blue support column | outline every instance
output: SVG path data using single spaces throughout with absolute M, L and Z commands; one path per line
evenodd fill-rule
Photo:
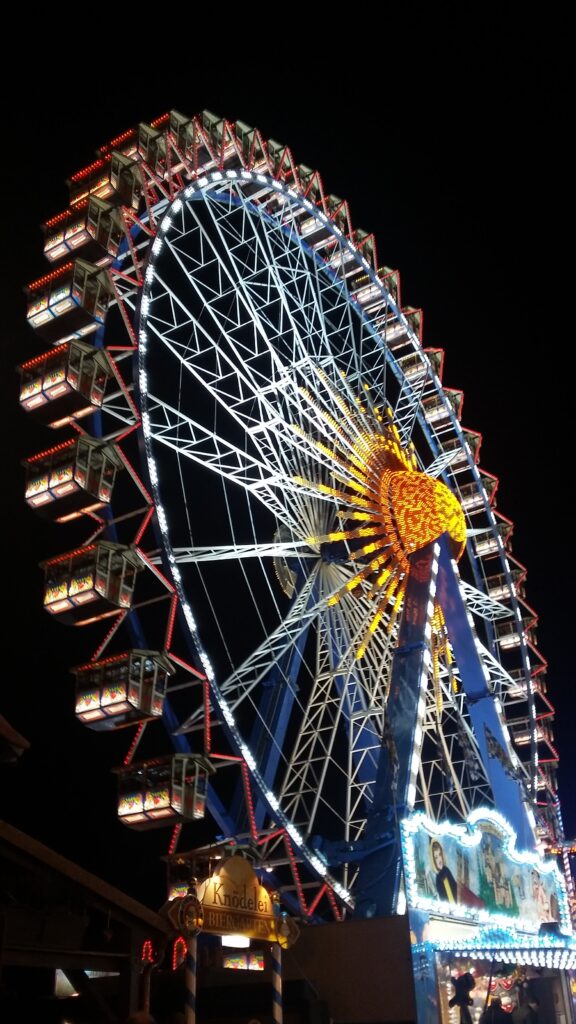
M 267 678 L 262 685 L 262 695 L 257 719 L 268 723 L 265 731 L 257 720 L 252 730 L 249 746 L 255 757 L 267 786 L 273 791 L 280 757 L 298 688 L 298 681 L 309 630 L 305 630 L 277 664 L 273 666 Z M 332 636 L 331 658 L 333 670 L 340 663 L 346 641 L 341 638 L 340 647 Z M 370 724 L 366 724 L 361 732 L 366 746 L 370 748 L 377 744 L 379 738 Z M 255 819 L 257 827 L 261 829 L 268 811 L 262 800 L 257 799 L 255 805 Z M 233 806 L 234 813 L 241 816 L 244 797 L 243 790 L 238 786 Z M 348 698 L 343 705 L 342 714 L 348 721 L 348 728 L 352 730 L 351 719 L 353 711 L 357 711 Z M 374 771 L 369 759 L 362 760 L 357 770 L 359 778 Z M 345 675 L 335 675 L 334 685 L 341 694 L 348 684 Z M 316 586 L 310 595 L 309 605 L 319 600 Z M 298 592 L 304 583 L 302 577 L 298 584 Z M 358 687 L 354 686 L 354 692 L 358 694 Z
M 441 605 L 467 703 L 467 707 L 483 763 L 492 789 L 495 805 L 516 832 L 518 849 L 534 850 L 535 841 L 524 791 L 507 752 L 507 742 L 461 591 L 447 536 L 410 556 L 411 565 L 397 647 L 392 664 L 391 681 L 387 705 L 387 728 L 383 739 L 372 803 L 367 816 L 366 845 L 373 850 L 360 865 L 355 916 L 379 916 L 395 912 L 400 883 L 402 862 L 397 823 L 413 808 L 415 777 L 419 760 L 419 742 L 416 738 L 424 708 L 421 702 L 429 664 L 430 610 L 434 599 Z M 387 832 L 394 839 L 386 845 L 383 840 Z
M 298 679 L 309 633 L 307 628 L 298 637 L 295 642 L 272 668 L 268 676 L 262 683 L 262 693 L 257 715 L 250 735 L 249 746 L 254 755 L 265 783 L 269 789 L 274 790 L 277 770 L 298 688 Z M 242 822 L 245 797 L 243 785 L 239 783 L 232 804 L 233 814 L 237 822 Z M 254 813 L 257 829 L 262 828 L 268 811 L 262 799 L 256 799 Z M 317 587 L 313 586 L 304 612 L 318 600 Z M 296 597 L 300 592 L 305 581 L 303 573 L 299 572 L 296 589 Z M 267 730 L 262 729 L 261 722 L 267 722 Z
M 426 630 L 430 589 L 435 564 L 433 544 L 410 556 L 411 571 L 407 586 L 397 647 L 393 659 L 387 710 L 388 724 L 381 749 L 372 803 L 368 816 L 366 840 L 374 846 L 374 850 L 360 865 L 355 916 L 378 916 L 393 913 L 396 906 L 401 874 L 401 855 L 398 822 L 407 813 L 413 772 L 413 757 L 416 730 L 421 712 L 419 708 L 423 675 L 427 673 L 430 658 Z M 391 841 L 383 845 L 384 836 L 389 836 Z
M 496 807 L 516 832 L 518 849 L 535 850 L 535 837 L 528 815 L 528 807 L 521 783 L 510 760 L 501 721 L 489 687 L 485 669 L 476 646 L 475 637 L 462 596 L 446 538 L 440 540 L 440 553 L 437 598 L 441 605 L 463 688 L 467 699 L 467 706 L 474 732 L 482 757 L 482 761 L 490 782 Z
M 263 732 L 262 728 L 255 724 L 250 739 L 250 746 L 261 768 L 261 773 L 268 787 L 274 789 L 276 775 L 296 694 L 298 690 L 298 678 L 308 634 L 308 628 L 299 637 L 280 665 L 274 666 L 263 686 L 263 695 L 259 710 L 259 717 L 268 723 L 268 732 Z M 258 828 L 262 828 L 267 810 L 262 800 L 257 800 L 255 807 L 255 820 Z M 315 600 L 314 592 L 310 600 Z

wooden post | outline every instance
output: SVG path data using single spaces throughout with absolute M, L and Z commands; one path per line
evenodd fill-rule
M 273 995 L 273 1020 L 274 1024 L 282 1024 L 283 1020 L 282 989 L 282 950 L 280 944 L 276 942 L 272 944 L 271 950 L 272 954 L 272 973 Z
M 185 1024 L 196 1024 L 196 986 L 197 964 L 197 937 L 195 933 L 194 935 L 187 938 L 187 946 L 185 976 L 186 993 L 185 996 Z

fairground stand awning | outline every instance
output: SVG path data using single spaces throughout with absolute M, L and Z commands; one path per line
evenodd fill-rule
M 457 938 L 438 939 L 431 942 L 416 943 L 412 948 L 414 957 L 427 956 L 435 952 L 449 952 L 455 957 L 470 958 L 489 961 L 494 963 L 528 965 L 535 967 L 545 967 L 561 970 L 576 968 L 576 942 L 573 936 L 563 935 L 546 935 L 532 936 L 487 927 L 477 929 L 469 939 Z

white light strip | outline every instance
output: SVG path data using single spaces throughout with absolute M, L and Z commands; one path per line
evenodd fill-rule
M 423 666 L 419 686 L 419 697 L 417 705 L 417 714 L 413 737 L 409 779 L 407 790 L 407 808 L 412 811 L 415 802 L 417 789 L 416 782 L 420 765 L 423 736 L 423 722 L 425 713 L 428 676 L 432 662 L 430 650 L 427 646 L 422 657 Z M 436 543 L 433 548 L 433 559 L 431 567 L 431 576 L 429 588 L 429 598 L 426 609 L 426 620 L 424 632 L 425 638 L 430 641 L 432 633 L 432 620 L 434 613 L 434 596 L 436 592 L 436 582 L 439 566 L 440 545 Z

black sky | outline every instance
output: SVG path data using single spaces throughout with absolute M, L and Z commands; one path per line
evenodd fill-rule
M 513 555 L 528 567 L 527 599 L 539 614 L 538 645 L 549 663 L 549 695 L 558 712 L 555 730 L 561 759 L 560 788 L 567 834 L 576 835 L 575 752 L 573 739 L 572 578 L 570 463 L 573 430 L 569 391 L 576 365 L 567 332 L 571 329 L 571 284 L 566 255 L 569 209 L 565 76 L 546 40 L 513 31 L 480 39 L 454 23 L 462 45 L 435 44 L 422 35 L 370 42 L 368 24 L 362 50 L 351 52 L 346 37 L 323 46 L 318 31 L 296 34 L 297 48 L 271 42 L 263 65 L 261 44 L 242 54 L 224 51 L 215 70 L 197 36 L 185 60 L 150 60 L 119 53 L 115 76 L 111 60 L 93 80 L 68 73 L 63 45 L 55 69 L 30 58 L 24 69 L 36 81 L 36 106 L 5 91 L 4 229 L 2 398 L 5 415 L 5 541 L 8 566 L 4 606 L 4 666 L 0 710 L 33 744 L 17 769 L 2 769 L 2 816 L 143 899 L 156 902 L 157 854 L 165 851 L 167 835 L 133 836 L 115 822 L 111 743 L 74 723 L 71 668 L 91 656 L 81 633 L 50 621 L 42 609 L 39 561 L 66 548 L 66 540 L 41 526 L 24 504 L 20 459 L 50 444 L 18 409 L 16 364 L 43 350 L 26 324 L 22 285 L 45 271 L 39 223 L 67 206 L 66 177 L 94 159 L 94 150 L 123 130 L 174 108 L 191 115 L 205 108 L 231 120 L 241 119 L 291 147 L 297 161 L 320 169 L 327 190 L 349 200 L 354 225 L 376 234 L 381 262 L 401 271 L 403 304 L 424 308 L 424 345 L 445 348 L 444 384 L 465 390 L 463 424 L 483 434 L 481 466 L 499 477 L 498 510 L 514 521 Z M 152 855 L 147 868 L 141 855 L 142 842 Z

